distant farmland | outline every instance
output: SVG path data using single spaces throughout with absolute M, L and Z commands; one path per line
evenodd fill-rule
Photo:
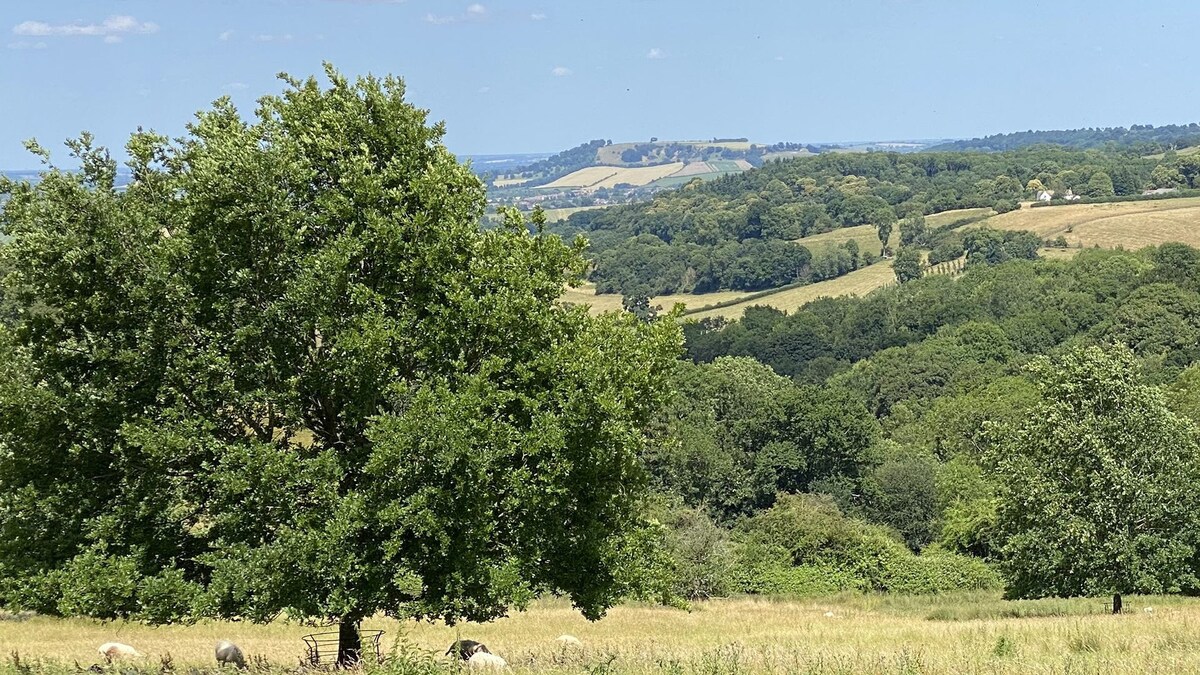
M 555 189 L 574 188 L 592 190 L 603 188 L 611 188 L 621 183 L 637 186 L 643 186 L 680 171 L 685 165 L 681 162 L 656 166 L 627 168 L 623 167 L 599 166 L 587 167 L 562 177 L 544 186 L 545 189 Z
M 1053 239 L 1062 235 L 1071 246 L 1136 249 L 1168 242 L 1180 242 L 1200 247 L 1200 197 L 1140 201 L 1093 204 L 1077 204 L 1032 208 L 1027 206 L 1018 210 L 994 216 L 967 227 L 987 226 L 998 229 L 1031 231 L 1044 239 Z

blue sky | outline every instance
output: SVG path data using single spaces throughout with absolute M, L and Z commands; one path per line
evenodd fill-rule
M 603 3 L 548 0 L 5 0 L 0 27 L 0 168 L 34 167 L 20 142 L 32 136 L 52 147 L 85 128 L 116 149 L 138 125 L 178 135 L 194 112 L 226 93 L 248 114 L 257 96 L 281 89 L 274 74 L 315 75 L 327 59 L 346 74 L 394 73 L 408 82 L 410 100 L 448 123 L 447 145 L 462 154 L 556 151 L 596 137 L 617 141 L 745 136 L 764 142 L 968 137 L 1014 130 L 1200 121 L 1200 87 L 1195 86 L 1200 2 L 838 0 L 818 3 L 793 0 L 609 0 Z

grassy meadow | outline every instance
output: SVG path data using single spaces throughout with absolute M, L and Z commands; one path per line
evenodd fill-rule
M 1195 246 L 1200 245 L 1200 197 L 1090 204 L 1078 204 L 1033 208 L 1025 205 L 1020 209 L 991 217 L 966 227 L 986 226 L 1004 230 L 1023 230 L 1033 232 L 1043 239 L 1052 239 L 1062 235 L 1071 246 L 1136 249 L 1168 242 L 1181 242 Z
M 1111 616 L 1103 599 L 1006 601 L 991 593 L 936 596 L 847 595 L 818 599 L 793 600 L 741 598 L 698 603 L 689 610 L 628 604 L 614 609 L 601 621 L 589 624 L 563 600 L 539 601 L 527 611 L 486 625 L 403 622 L 382 618 L 366 622 L 364 628 L 385 630 L 385 650 L 401 641 L 398 650 L 451 664 L 442 654 L 457 637 L 481 640 L 510 663 L 514 672 L 689 673 L 1161 673 L 1200 672 L 1200 599 L 1126 597 L 1126 614 Z M 249 658 L 260 657 L 280 666 L 295 666 L 304 652 L 301 636 L 321 629 L 281 621 L 266 626 L 225 622 L 162 627 L 36 617 L 23 621 L 0 621 L 0 650 L 7 655 L 17 652 L 22 662 L 48 661 L 86 666 L 96 661 L 95 646 L 112 639 L 130 644 L 145 654 L 142 663 L 156 668 L 168 652 L 177 666 L 211 665 L 214 642 L 228 638 L 241 645 Z M 581 639 L 584 648 L 563 650 L 553 639 L 566 632 Z

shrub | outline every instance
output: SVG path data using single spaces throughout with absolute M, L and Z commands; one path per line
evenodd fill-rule
M 845 517 L 830 497 L 813 495 L 781 495 L 775 506 L 746 520 L 736 532 L 736 564 L 734 578 L 737 589 L 747 593 L 803 595 L 816 595 L 848 590 L 919 594 L 999 588 L 999 576 L 980 560 L 936 549 L 920 556 L 914 555 L 889 529 Z

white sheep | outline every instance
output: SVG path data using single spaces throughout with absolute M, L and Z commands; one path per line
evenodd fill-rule
M 472 669 L 486 669 L 501 670 L 507 667 L 507 662 L 502 658 L 496 655 L 485 652 L 475 652 L 466 662 L 467 666 Z
M 116 659 L 123 658 L 141 657 L 143 655 L 132 647 L 125 644 L 113 642 L 106 642 L 98 647 L 98 652 L 104 657 L 106 661 L 111 662 Z
M 557 637 L 556 640 L 563 648 L 582 648 L 583 646 L 582 642 L 574 636 L 568 634 L 564 634 Z
M 226 640 L 222 640 L 217 643 L 215 650 L 215 654 L 216 660 L 219 666 L 234 665 L 240 669 L 246 668 L 245 660 L 242 650 L 235 644 Z

